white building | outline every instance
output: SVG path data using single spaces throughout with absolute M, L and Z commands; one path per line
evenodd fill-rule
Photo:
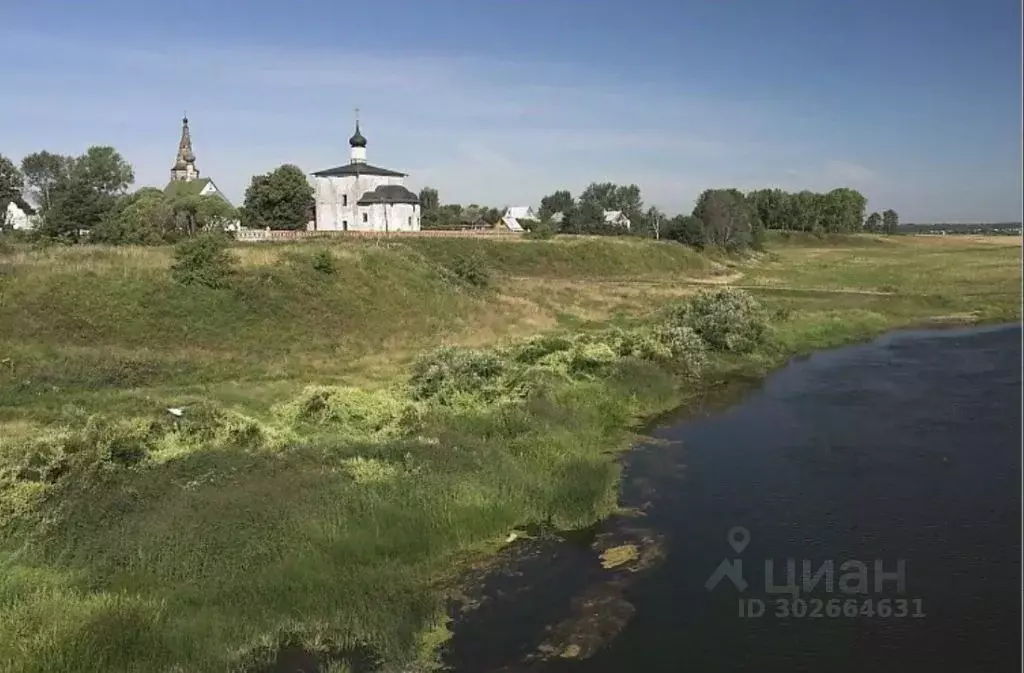
M 604 211 L 603 214 L 605 224 L 622 227 L 628 230 L 631 228 L 631 220 L 621 211 Z
M 20 196 L 16 196 L 12 201 L 8 202 L 5 212 L 0 213 L 0 225 L 18 230 L 26 230 L 34 228 L 37 218 L 36 210 Z
M 366 138 L 361 134 L 357 118 L 355 132 L 350 139 L 350 160 L 349 164 L 315 172 L 315 213 L 312 230 L 370 231 L 419 231 L 421 227 L 421 207 L 419 197 L 404 186 L 404 179 L 407 174 L 371 165 L 366 162 Z
M 502 217 L 502 223 L 508 230 L 518 232 L 525 231 L 520 221 L 540 220 L 531 206 L 515 206 L 513 207 L 508 207 Z

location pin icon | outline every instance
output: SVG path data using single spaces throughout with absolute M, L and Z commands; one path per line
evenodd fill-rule
M 727 534 L 727 540 L 729 544 L 737 554 L 742 553 L 750 541 L 750 532 L 744 527 L 738 526 L 730 529 Z

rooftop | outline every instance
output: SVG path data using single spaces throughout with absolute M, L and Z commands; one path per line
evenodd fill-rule
M 382 203 L 393 204 L 410 204 L 414 205 L 420 203 L 419 197 L 414 193 L 403 186 L 399 185 L 380 185 L 373 190 L 364 193 L 356 205 L 369 205 Z
M 336 177 L 366 175 L 371 175 L 393 177 L 406 177 L 407 174 L 371 165 L 366 163 L 356 162 L 312 173 L 313 176 L 320 177 Z

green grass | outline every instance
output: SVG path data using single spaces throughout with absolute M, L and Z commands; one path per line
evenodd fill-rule
M 761 375 L 797 352 L 869 338 L 887 329 L 945 316 L 964 321 L 1020 319 L 1019 248 L 967 239 L 837 237 L 823 241 L 799 236 L 770 240 L 768 253 L 748 259 L 706 258 L 673 244 L 609 240 L 554 241 L 416 240 L 379 248 L 371 242 L 331 244 L 335 273 L 317 273 L 310 260 L 321 244 L 239 247 L 240 269 L 227 290 L 180 287 L 170 282 L 166 249 L 13 249 L 0 260 L 0 393 L 0 671 L 221 671 L 268 660 L 283 641 L 318 650 L 355 649 L 389 662 L 430 661 L 430 649 L 444 633 L 442 601 L 445 590 L 470 561 L 488 558 L 512 528 L 536 522 L 574 528 L 614 512 L 619 474 L 615 453 L 627 446 L 637 420 L 682 403 L 713 381 Z M 652 362 L 622 358 L 598 375 L 539 385 L 523 399 L 501 393 L 490 403 L 456 397 L 450 406 L 412 401 L 406 383 L 411 358 L 424 347 L 442 342 L 492 347 L 541 331 L 641 324 L 663 305 L 720 279 L 749 288 L 773 316 L 768 341 L 749 354 L 713 353 L 702 381 L 687 380 Z M 479 259 L 498 276 L 491 291 L 466 287 L 447 270 L 466 256 Z M 312 407 L 300 391 L 312 384 L 355 386 L 341 406 Z M 188 405 L 179 426 L 163 409 Z

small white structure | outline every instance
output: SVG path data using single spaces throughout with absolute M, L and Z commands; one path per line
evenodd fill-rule
M 418 196 L 403 185 L 407 174 L 371 165 L 366 162 L 366 138 L 361 134 L 357 118 L 355 132 L 350 139 L 350 164 L 314 172 L 315 212 L 309 229 L 324 231 L 421 231 L 421 205 Z
M 4 213 L 0 213 L 5 218 L 0 221 L 0 225 L 11 227 L 16 230 L 28 230 L 35 227 L 37 219 L 37 214 L 34 208 L 21 197 L 19 196 L 9 202 Z
M 524 229 L 519 221 L 524 220 L 537 220 L 539 219 L 531 206 L 516 206 L 512 207 L 507 207 L 502 217 L 501 222 L 509 231 L 522 232 Z
M 621 211 L 604 211 L 603 215 L 605 224 L 622 227 L 628 230 L 631 228 L 631 220 Z

